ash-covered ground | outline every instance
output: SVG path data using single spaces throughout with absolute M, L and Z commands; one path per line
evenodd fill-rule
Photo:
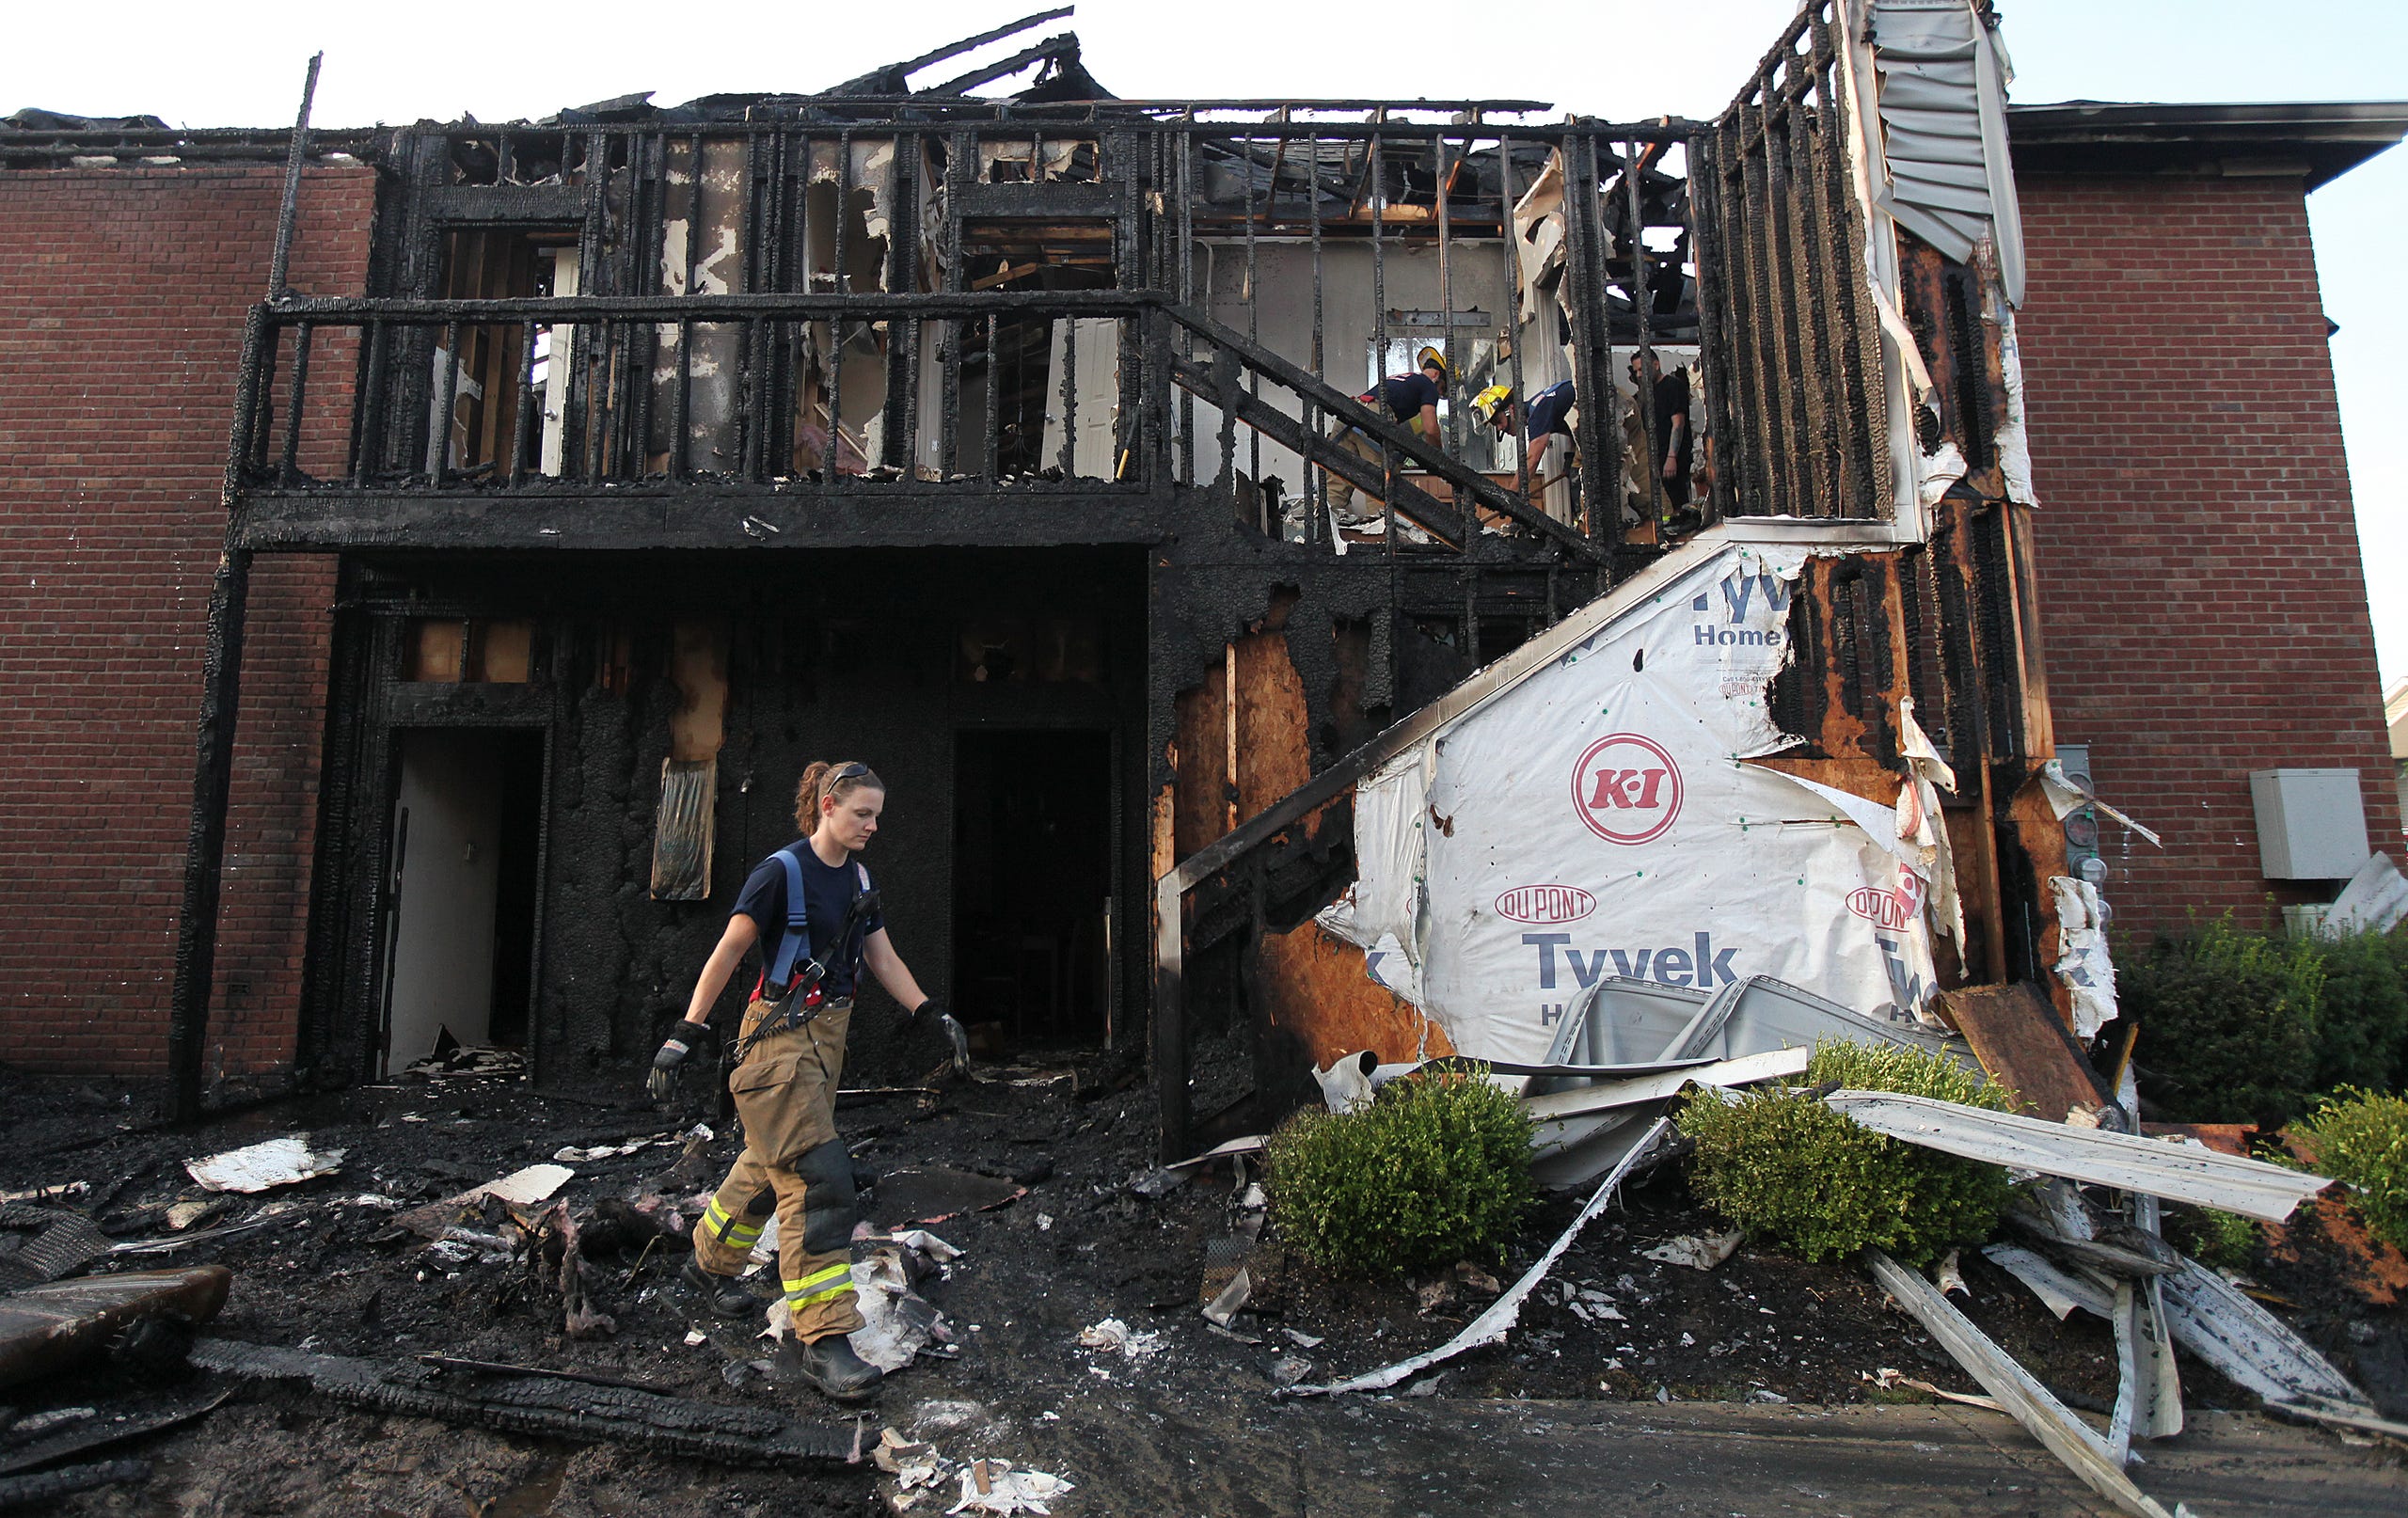
M 1875 1381 L 1885 1368 L 1949 1391 L 1979 1389 L 1856 1269 L 1807 1265 L 1749 1245 L 1707 1272 L 1648 1258 L 1650 1248 L 1719 1226 L 1690 1202 L 1675 1164 L 1639 1179 L 1559 1262 L 1504 1344 L 1469 1352 L 1395 1390 L 1415 1436 L 1365 1398 L 1281 1399 L 1277 1388 L 1368 1371 L 1445 1341 L 1491 1300 L 1476 1271 L 1380 1284 L 1330 1279 L 1284 1253 L 1269 1233 L 1244 1258 L 1255 1293 L 1225 1333 L 1200 1313 L 1209 1264 L 1231 1261 L 1244 1179 L 1224 1162 L 1152 1198 L 1130 1185 L 1155 1162 L 1153 1114 L 1140 1073 L 1121 1060 L 993 1067 L 940 1092 L 846 1099 L 839 1119 L 865 1180 L 864 1213 L 881 1226 L 916 1223 L 962 1252 L 917 1286 L 952 1335 L 886 1382 L 862 1427 L 866 1445 L 886 1426 L 955 1462 L 994 1457 L 1073 1481 L 1056 1512 L 1368 1513 L 1467 1511 L 1479 1470 L 1518 1468 L 1515 1440 L 1622 1409 L 1663 1420 L 1700 1401 L 1798 1411 L 1928 1399 Z M 717 1319 L 676 1281 L 679 1241 L 594 1223 L 622 1202 L 665 1198 L 690 1217 L 737 1149 L 732 1130 L 703 1089 L 677 1110 L 536 1095 L 521 1082 L 467 1075 L 284 1100 L 180 1131 L 156 1125 L 149 1089 L 7 1076 L 1 1083 L 0 1191 L 86 1183 L 69 1201 L 126 1241 L 271 1217 L 268 1226 L 126 1266 L 222 1260 L 235 1285 L 210 1336 L 397 1361 L 425 1354 L 578 1370 L 705 1401 L 777 1407 L 800 1423 L 848 1426 L 849 1413 L 746 1368 L 770 1353 L 755 1324 Z M 150 1480 L 75 1495 L 56 1510 L 87 1514 L 508 1514 L 944 1512 L 958 1478 L 913 1494 L 874 1469 L 748 1469 L 619 1447 L 502 1433 L 349 1407 L 273 1383 L 246 1382 L 214 1413 L 132 1449 L 154 1463 Z M 571 1339 L 560 1299 L 525 1257 L 411 1231 L 397 1216 L 569 1149 L 609 1148 L 657 1136 L 630 1152 L 579 1160 L 555 1198 L 586 1224 L 589 1306 L 613 1326 Z M 2074 1407 L 2104 1410 L 2115 1392 L 2113 1336 L 2083 1315 L 2060 1324 L 2021 1287 L 1967 1251 L 1968 1315 Z M 2401 1315 L 2340 1291 L 2310 1236 L 2297 1263 L 2263 1273 L 2308 1336 L 2400 1415 Z M 292 1131 L 344 1157 L 332 1175 L 251 1195 L 214 1196 L 193 1184 L 183 1162 Z M 61 1405 L 137 1402 L 161 1391 L 105 1368 L 3 1393 L 21 1415 Z M 1493 1279 L 1512 1283 L 1572 1219 L 1578 1197 L 1541 1207 Z M 2185 1356 L 2184 1399 L 2194 1411 L 2251 1409 L 2255 1401 Z M 1443 1499 L 1422 1487 L 1459 1436 L 1464 1477 Z M 1081 1333 L 1112 1319 L 1127 1328 L 1120 1347 L 1082 1345 Z M 1481 1505 L 1545 1504 L 1506 1482 Z M 1498 1404 L 1525 1401 L 1529 1427 L 1497 1418 Z M 675 1141 L 699 1121 L 716 1131 L 706 1146 Z M 515 1238 L 506 1216 L 471 1225 Z

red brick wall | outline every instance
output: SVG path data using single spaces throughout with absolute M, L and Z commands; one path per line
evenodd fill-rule
M 42 1069 L 136 1075 L 163 1074 L 205 619 L 224 521 L 219 498 L 245 311 L 265 290 L 281 182 L 280 166 L 0 173 L 0 1062 Z M 332 563 L 321 558 L 258 561 L 230 834 L 218 996 L 208 1044 L 212 1077 L 259 1070 L 292 1058 L 323 727 Z M 293 280 L 306 293 L 358 293 L 364 282 L 374 183 L 367 168 L 323 167 L 306 177 Z
M 2101 819 L 2119 926 L 2178 931 L 2192 909 L 2259 925 L 2274 920 L 2273 901 L 2329 900 L 2329 894 L 2262 878 L 2247 773 L 2282 766 L 2357 768 L 2373 847 L 2399 849 L 2399 822 L 2364 581 L 2302 184 L 2297 179 L 2077 179 L 2031 176 L 2020 183 L 2031 268 L 2026 305 L 2019 317 L 2038 513 L 2036 531 L 2051 698 L 2060 742 L 2089 743 L 2099 793 L 2162 834 L 2162 852 Z

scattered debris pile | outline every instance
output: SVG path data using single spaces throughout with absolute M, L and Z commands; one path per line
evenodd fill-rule
M 1126 1483 L 1173 1426 L 1182 1450 L 1237 1478 L 1271 1457 L 1259 1420 L 1332 1439 L 1377 1398 L 1709 1400 L 1773 1406 L 1935 1397 L 2018 1415 L 2091 1487 L 2135 1512 L 2156 1511 L 2124 1462 L 2192 1408 L 2250 1405 L 2370 1440 L 2393 1437 L 2404 1385 L 2381 1371 L 2400 1342 L 2395 1310 L 2297 1305 L 2331 1256 L 2301 1196 L 2315 1178 L 2107 1126 L 2010 1119 L 1836 1090 L 1821 1099 L 1920 1143 L 2016 1146 L 2014 1162 L 2056 1173 L 2026 1186 L 2008 1236 L 1940 1270 L 1940 1287 L 1886 1260 L 1816 1267 L 1754 1247 L 1686 1196 L 1671 1106 L 1726 1086 L 1797 1081 L 1799 1051 L 1711 1052 L 1674 1064 L 1529 1076 L 1532 1109 L 1649 1114 L 1604 1176 L 1544 1209 L 1499 1270 L 1462 1262 L 1390 1284 L 1336 1281 L 1301 1262 L 1267 1224 L 1259 1140 L 1237 1140 L 1175 1166 L 1153 1165 L 1150 1099 L 1105 1068 L 996 1069 L 939 1092 L 861 1093 L 845 1103 L 863 1198 L 854 1273 L 868 1324 L 856 1345 L 891 1375 L 875 1420 L 849 1424 L 774 1372 L 775 1291 L 749 1320 L 721 1320 L 674 1282 L 691 1219 L 736 1135 L 653 1112 L 602 1113 L 501 1080 L 403 1083 L 293 1102 L 278 1180 L 262 1191 L 204 1191 L 188 1168 L 263 1147 L 258 1131 L 188 1135 L 96 1123 L 47 1129 L 5 1183 L 47 1197 L 0 1209 L 0 1325 L 42 1320 L 39 1362 L 0 1331 L 15 1424 L 0 1431 L 0 1499 L 77 1513 L 98 1483 L 237 1483 L 289 1438 L 369 1483 L 436 1478 L 383 1468 L 384 1430 L 431 1418 L 456 1449 L 570 1448 L 651 1501 L 857 1508 L 865 1475 L 896 1512 L 1074 1512 Z M 2276 1217 L 2308 1265 L 2265 1257 L 2266 1287 L 2232 1282 L 2165 1245 L 2146 1188 Z

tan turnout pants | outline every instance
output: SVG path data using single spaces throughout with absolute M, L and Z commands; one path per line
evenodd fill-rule
M 729 1085 L 745 1131 L 745 1147 L 693 1230 L 697 1265 L 715 1275 L 734 1276 L 742 1271 L 768 1216 L 777 1215 L 780 1280 L 798 1340 L 806 1342 L 863 1327 L 850 1273 L 852 1230 L 857 1217 L 849 1155 L 834 1131 L 832 1101 L 843 1066 L 850 1003 L 832 1004 L 802 1028 L 780 1031 L 761 1039 L 731 1074 Z M 756 999 L 746 1010 L 739 1037 L 747 1037 L 770 1011 L 769 1004 Z

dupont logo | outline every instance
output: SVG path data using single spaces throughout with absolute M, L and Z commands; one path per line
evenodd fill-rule
M 1595 899 L 1590 892 L 1576 887 L 1553 884 L 1541 884 L 1513 888 L 1496 898 L 1495 909 L 1499 915 L 1515 922 L 1536 926 L 1580 921 L 1595 910 Z
M 1665 833 L 1678 815 L 1684 790 L 1680 773 L 1667 751 L 1652 739 L 1624 732 L 1599 739 L 1580 758 L 1572 780 L 1576 810 L 1588 829 L 1610 843 L 1637 846 Z
M 1914 919 L 1920 904 L 1916 894 L 1901 890 L 1887 890 L 1868 885 L 1852 892 L 1846 900 L 1846 906 L 1852 913 L 1884 929 L 1895 931 L 1905 929 Z

